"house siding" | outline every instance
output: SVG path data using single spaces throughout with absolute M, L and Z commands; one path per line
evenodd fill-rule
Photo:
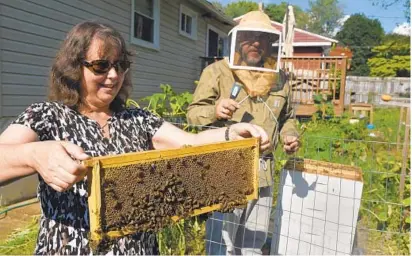
M 26 108 L 29 104 L 46 99 L 48 76 L 51 64 L 66 33 L 76 24 L 85 20 L 93 20 L 110 24 L 120 31 L 129 45 L 129 49 L 134 53 L 132 67 L 134 88 L 131 97 L 135 100 L 159 91 L 159 85 L 163 83 L 171 84 L 177 92 L 194 91 L 194 81 L 198 79 L 201 72 L 201 61 L 200 56 L 205 56 L 207 23 L 212 25 L 227 33 L 231 28 L 211 18 L 201 17 L 206 11 L 198 8 L 192 0 L 173 1 L 167 0 L 160 0 L 160 50 L 155 50 L 141 47 L 130 43 L 131 7 L 131 0 L 73 0 L 69 1 L 59 0 L 15 0 L 11 1 L 0 0 L 0 117 L 9 117 L 16 116 Z M 190 39 L 179 34 L 179 9 L 181 3 L 198 13 L 197 40 Z
M 293 56 L 298 57 L 322 57 L 323 52 L 323 48 L 321 47 L 294 47 L 294 51 Z

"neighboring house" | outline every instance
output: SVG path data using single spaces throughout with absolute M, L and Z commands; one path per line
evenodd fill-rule
M 321 57 L 327 55 L 329 51 L 333 44 L 338 42 L 337 40 L 306 31 L 307 30 L 300 29 L 295 27 L 294 32 L 293 49 L 294 47 L 294 57 Z M 273 27 L 282 33 L 283 30 L 283 24 L 275 21 L 271 21 Z M 233 19 L 237 24 L 243 16 L 243 15 Z
M 20 113 L 32 103 L 45 100 L 47 94 L 48 74 L 53 60 L 60 45 L 66 34 L 75 24 L 87 20 L 94 20 L 110 24 L 120 31 L 128 44 L 130 50 L 136 54 L 132 59 L 133 85 L 132 99 L 138 99 L 160 91 L 159 85 L 163 83 L 171 84 L 176 91 L 194 91 L 194 81 L 198 79 L 205 61 L 201 57 L 225 54 L 224 43 L 227 34 L 236 23 L 205 0 L 37 0 L 0 0 L 0 133 Z M 37 177 L 32 175 L 9 185 L 0 187 L 0 206 L 35 196 Z
M 302 29 L 296 28 L 294 30 L 294 38 L 293 43 L 294 53 L 294 57 L 320 57 L 328 55 L 329 50 L 331 49 L 332 45 L 338 42 L 337 40 L 306 31 Z M 282 31 L 283 25 L 278 22 L 272 21 L 272 26 L 281 31 Z
M 54 0 L 14 0 L 8 1 L 0 0 L 0 132 L 5 128 L 6 123 L 25 109 L 30 103 L 46 100 L 49 69 L 57 51 L 67 32 L 76 24 L 85 20 L 95 20 L 110 24 L 120 31 L 129 45 L 129 49 L 136 54 L 132 59 L 133 87 L 132 99 L 138 99 L 159 91 L 159 85 L 163 83 L 171 84 L 177 91 L 194 91 L 194 81 L 198 79 L 202 69 L 203 60 L 199 57 L 223 55 L 226 35 L 235 24 L 233 20 L 214 7 L 206 0 Z

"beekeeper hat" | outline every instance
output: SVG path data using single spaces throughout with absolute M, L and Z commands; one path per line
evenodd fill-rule
M 255 30 L 259 30 L 280 34 L 280 31 L 274 28 L 271 23 L 269 16 L 262 11 L 252 11 L 247 13 L 240 19 L 240 20 L 239 24 L 233 28 L 231 32 L 229 32 L 229 34 L 234 30 L 248 30 L 250 29 Z

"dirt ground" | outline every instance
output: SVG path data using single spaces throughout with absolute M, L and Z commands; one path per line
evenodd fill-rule
M 35 202 L 29 205 L 14 209 L 9 211 L 5 214 L 0 214 L 0 241 L 6 239 L 14 230 L 25 227 L 33 221 L 33 217 L 40 215 L 40 204 L 37 199 L 28 200 L 28 201 L 17 203 L 19 204 L 12 205 L 2 208 L 0 208 L 0 212 L 8 208 L 18 205 Z

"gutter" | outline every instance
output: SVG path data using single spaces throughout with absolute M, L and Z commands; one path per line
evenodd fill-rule
M 211 3 L 206 0 L 191 0 L 196 4 L 209 12 L 201 16 L 207 16 L 215 18 L 219 20 L 225 24 L 225 25 L 236 26 L 237 24 L 233 19 L 227 16 L 221 11 L 214 7 Z

